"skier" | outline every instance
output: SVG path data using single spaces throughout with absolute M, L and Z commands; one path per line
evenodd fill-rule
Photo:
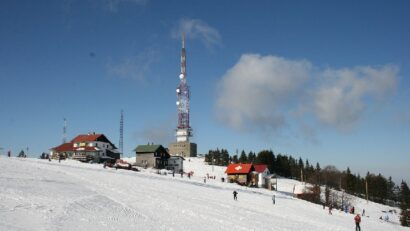
M 11 153 L 12 152 L 8 151 L 8 157 L 11 157 Z
M 275 195 L 273 195 L 272 198 L 273 204 L 275 204 Z
M 356 231 L 361 231 L 360 225 L 361 219 L 360 215 L 358 213 L 354 218 L 354 219 L 356 226 Z
M 365 209 L 363 209 L 362 213 L 362 217 L 365 216 Z
M 233 194 L 234 201 L 235 200 L 237 200 L 237 194 L 238 194 L 234 189 Z
M 173 171 L 172 174 L 173 177 L 175 177 L 175 171 Z
M 329 215 L 332 215 L 332 205 L 330 203 L 329 208 Z
M 387 213 L 384 218 L 384 219 L 387 223 L 389 221 L 389 217 Z

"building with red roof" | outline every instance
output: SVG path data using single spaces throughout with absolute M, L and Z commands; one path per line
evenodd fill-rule
M 270 172 L 267 165 L 265 164 L 255 164 L 254 166 L 255 170 L 258 174 L 258 187 L 263 187 L 265 185 L 265 181 L 264 178 L 271 174 L 270 173 Z
M 238 163 L 240 164 L 229 164 L 225 172 L 227 174 L 228 182 L 232 182 L 231 183 L 235 182 L 242 185 L 251 185 L 254 178 L 252 172 L 256 171 L 255 170 L 254 166 L 251 164 L 244 164 Z
M 108 140 L 106 136 L 103 134 L 88 133 L 90 134 L 81 134 L 75 137 L 74 139 L 67 143 L 65 143 L 50 149 L 51 151 L 50 155 L 54 158 L 69 158 L 78 160 L 83 161 L 88 161 L 93 160 L 97 162 L 101 162 L 108 159 L 116 159 L 120 158 L 120 153 L 114 144 Z

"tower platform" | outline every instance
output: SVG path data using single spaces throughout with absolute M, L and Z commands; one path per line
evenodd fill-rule
M 180 156 L 185 157 L 196 157 L 197 155 L 197 145 L 198 144 L 187 141 L 183 141 L 185 142 L 177 142 L 169 144 L 168 150 L 169 148 L 169 154 L 172 155 Z

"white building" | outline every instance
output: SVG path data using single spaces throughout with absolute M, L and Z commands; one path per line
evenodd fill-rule
M 255 164 L 253 165 L 255 169 L 255 170 L 258 174 L 258 187 L 264 187 L 265 182 L 264 181 L 265 177 L 269 175 L 270 173 L 269 169 L 268 169 L 267 165 L 263 164 Z
M 107 159 L 116 159 L 120 158 L 120 153 L 116 147 L 107 139 L 105 135 L 101 134 L 90 133 L 88 134 L 83 134 L 79 135 L 69 142 L 50 149 L 51 150 L 50 155 L 54 158 L 58 158 L 61 156 L 64 158 L 69 158 L 84 161 L 95 160 L 93 161 L 101 162 Z
M 168 160 L 168 162 L 167 169 L 170 170 L 174 171 L 176 173 L 181 173 L 179 172 L 183 171 L 183 162 L 185 159 L 181 156 L 171 156 Z

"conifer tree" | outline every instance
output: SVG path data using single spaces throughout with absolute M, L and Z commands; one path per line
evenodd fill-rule
M 234 154 L 236 155 L 233 155 L 232 160 L 233 163 L 238 163 L 238 155 Z
M 239 158 L 239 162 L 242 163 L 247 163 L 248 162 L 247 157 L 247 156 L 244 150 L 242 150 L 242 151 Z
M 400 200 L 401 216 L 400 221 L 402 226 L 410 226 L 409 219 L 410 221 L 410 190 L 406 182 L 404 181 L 402 181 L 400 189 Z
M 275 157 L 273 152 L 270 150 L 266 150 L 259 152 L 257 156 L 256 157 L 255 163 L 260 164 L 265 164 L 267 165 L 269 170 L 271 173 L 277 170 L 274 169 L 274 167 Z

